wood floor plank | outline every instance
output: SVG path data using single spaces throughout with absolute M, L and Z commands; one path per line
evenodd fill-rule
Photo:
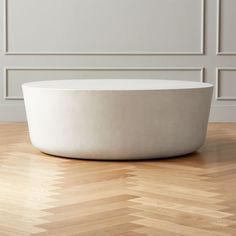
M 98 236 L 140 236 L 145 235 L 156 236 L 178 236 L 182 235 L 205 236 L 223 236 L 236 235 L 236 123 L 213 123 L 209 125 L 206 143 L 198 152 L 176 158 L 154 160 L 121 162 L 117 161 L 95 161 L 77 160 L 54 157 L 41 153 L 30 144 L 26 123 L 0 124 L 0 236 Z

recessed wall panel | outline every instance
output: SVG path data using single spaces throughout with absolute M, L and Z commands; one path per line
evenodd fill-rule
M 155 53 L 180 54 L 201 54 L 203 50 L 203 16 L 204 0 L 68 0 L 6 0 L 6 52 L 8 53 L 59 54 L 89 54 L 93 53 L 97 54 L 116 53 L 133 54 L 144 53 L 151 54 Z
M 234 0 L 218 0 L 218 31 L 219 35 L 218 36 L 219 38 L 218 53 L 225 54 L 235 54 L 236 56 L 236 1 Z
M 47 69 L 43 68 L 39 69 L 31 69 L 7 69 L 6 72 L 5 85 L 5 89 L 6 99 L 22 99 L 22 91 L 21 86 L 23 83 L 37 81 L 53 80 L 74 79 L 114 79 L 162 79 L 175 80 L 198 81 L 202 81 L 202 68 L 154 68 L 150 69 L 146 68 L 107 68 L 101 69 L 91 68 L 87 69 L 79 68 L 72 69 L 68 68 L 55 68 Z
M 218 81 L 218 93 L 217 98 L 219 99 L 232 100 L 236 100 L 236 68 L 229 68 L 227 69 L 219 69 L 218 74 L 217 83 Z

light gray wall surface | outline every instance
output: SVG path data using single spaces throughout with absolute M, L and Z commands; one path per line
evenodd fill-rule
M 236 121 L 236 0 L 68 0 L 0 0 L 0 115 L 0 121 L 20 121 L 25 120 L 25 115 L 22 97 L 21 84 L 25 82 L 54 79 L 99 78 L 136 78 L 177 79 L 193 81 L 202 81 L 211 83 L 215 85 L 210 120 L 214 121 Z

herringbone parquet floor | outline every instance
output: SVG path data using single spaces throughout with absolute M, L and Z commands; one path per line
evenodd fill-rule
M 215 236 L 236 235 L 236 124 L 213 124 L 209 126 L 207 141 L 204 147 L 194 154 L 177 158 L 147 161 L 118 162 L 92 161 L 66 159 L 49 156 L 41 153 L 31 146 L 29 142 L 26 124 L 1 124 L 0 129 L 0 236 L 25 236 L 29 235 L 42 236 L 50 235 L 54 236 L 91 235 L 100 236 L 127 235 L 178 235 Z

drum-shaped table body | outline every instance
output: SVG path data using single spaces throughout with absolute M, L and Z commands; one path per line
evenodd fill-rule
M 177 156 L 187 154 L 195 151 L 203 145 L 206 134 L 213 87 L 212 85 L 207 83 L 167 80 L 148 79 L 80 79 L 76 80 L 63 80 L 36 82 L 27 83 L 22 85 L 31 140 L 33 145 L 43 152 L 58 156 L 86 159 L 121 160 L 159 158 Z

